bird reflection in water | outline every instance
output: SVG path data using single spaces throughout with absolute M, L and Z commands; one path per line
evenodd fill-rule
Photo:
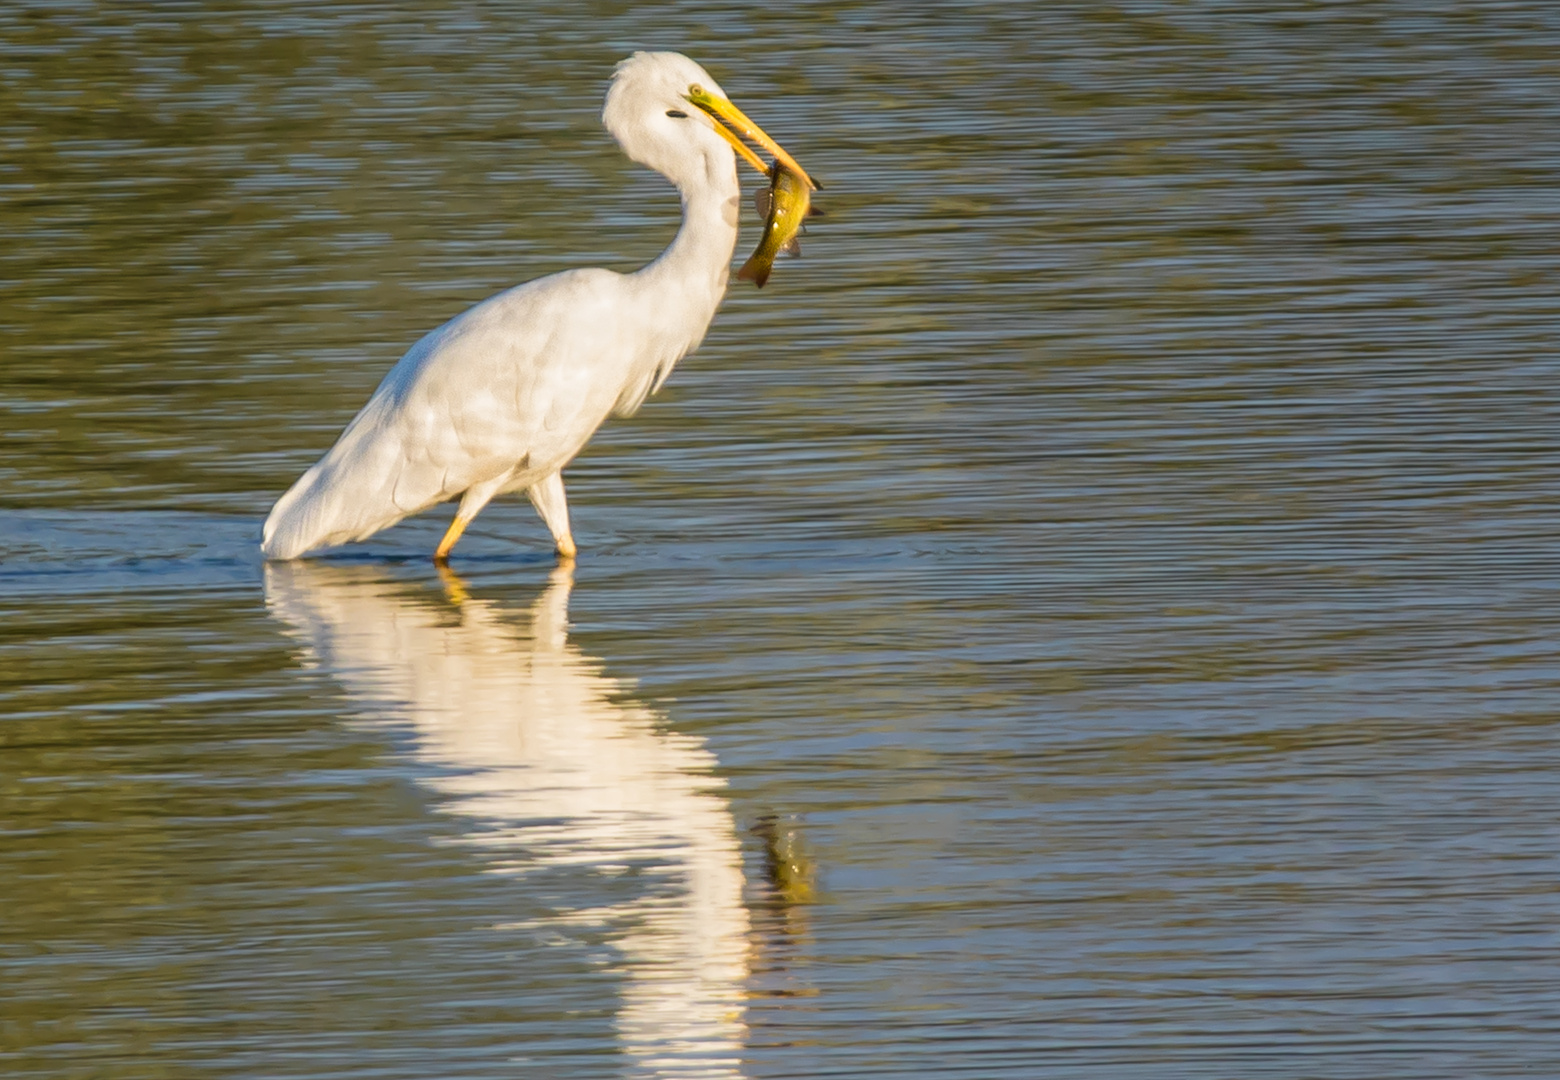
M 623 1049 L 645 1075 L 737 1078 L 745 1035 L 744 1006 L 750 927 L 735 822 L 713 771 L 716 760 L 699 739 L 665 731 L 652 710 L 623 696 L 624 686 L 566 640 L 572 565 L 560 565 L 523 619 L 471 594 L 451 571 L 443 574 L 447 603 L 431 603 L 421 586 L 386 579 L 379 568 L 299 562 L 266 566 L 267 605 L 356 699 L 390 722 L 410 724 L 416 758 L 439 774 L 426 782 L 448 796 L 447 811 L 481 823 L 469 838 L 499 870 L 518 873 L 544 865 L 613 868 L 652 862 L 679 879 L 674 888 L 624 904 L 557 914 L 552 923 L 606 927 L 621 958 L 626 981 L 616 1023 Z

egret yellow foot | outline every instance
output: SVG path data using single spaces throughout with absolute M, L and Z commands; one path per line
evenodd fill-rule
M 445 565 L 448 561 L 448 555 L 463 533 L 470 519 L 463 519 L 459 514 L 452 522 L 438 546 L 433 556 L 433 560 L 436 564 Z

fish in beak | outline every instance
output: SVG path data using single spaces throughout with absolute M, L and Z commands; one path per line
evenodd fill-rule
M 807 217 L 820 213 L 811 207 L 810 190 L 803 176 L 798 176 L 777 160 L 771 170 L 771 187 L 758 191 L 756 200 L 759 212 L 765 218 L 764 229 L 759 246 L 738 272 L 738 279 L 751 280 L 760 288 L 766 283 L 776 257 L 781 254 L 800 256 L 800 247 L 797 237 Z
M 775 259 L 780 253 L 799 254 L 799 246 L 796 239 L 805 218 L 818 212 L 811 208 L 811 190 L 821 190 L 821 185 L 812 179 L 795 159 L 727 99 L 712 94 L 696 84 L 689 88 L 687 99 L 714 119 L 716 129 L 747 162 L 770 179 L 770 186 L 759 197 L 760 214 L 766 219 L 759 246 L 738 273 L 739 279 L 753 280 L 759 288 L 767 281 Z M 767 165 L 747 143 L 753 142 L 773 156 L 773 165 Z

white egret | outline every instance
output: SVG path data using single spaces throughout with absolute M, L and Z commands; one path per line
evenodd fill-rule
M 422 338 L 397 363 L 331 449 L 276 502 L 264 526 L 262 550 L 269 559 L 293 559 L 315 549 L 365 538 L 431 506 L 461 496 L 457 514 L 433 556 L 442 563 L 468 524 L 499 493 L 525 491 L 552 534 L 560 558 L 575 556 L 561 472 L 609 415 L 629 416 L 663 384 L 676 362 L 699 344 L 725 292 L 738 233 L 740 190 L 733 150 L 766 175 L 770 168 L 742 139 L 749 139 L 814 187 L 801 166 L 734 106 L 701 66 L 679 53 L 638 53 L 618 65 L 604 102 L 602 122 L 629 158 L 668 177 L 682 194 L 683 220 L 676 237 L 659 259 L 627 276 L 599 268 L 566 271 L 510 289 L 477 305 Z

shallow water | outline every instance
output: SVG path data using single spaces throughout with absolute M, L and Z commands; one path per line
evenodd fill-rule
M 1538 1076 L 1560 1061 L 1560 670 L 1559 401 L 1560 19 L 1546 5 L 1050 6 L 831 4 L 733 13 L 683 3 L 637 17 L 597 4 L 552 7 L 280 4 L 7 5 L 0 15 L 0 809 L 0 1064 L 14 1077 Z M 506 500 L 481 516 L 444 577 L 426 562 L 447 510 L 305 565 L 264 567 L 256 550 L 260 519 L 418 334 L 505 285 L 573 265 L 632 266 L 654 256 L 676 227 L 676 197 L 620 157 L 595 120 L 610 64 L 636 46 L 683 47 L 826 184 L 802 259 L 731 295 L 704 345 L 635 419 L 609 425 L 567 475 L 581 562 L 560 575 L 529 506 Z

